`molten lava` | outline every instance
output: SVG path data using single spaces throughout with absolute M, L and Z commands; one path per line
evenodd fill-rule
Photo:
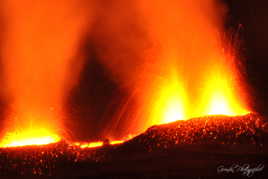
M 31 129 L 22 129 L 19 131 L 11 132 L 6 134 L 6 135 L 0 144 L 0 147 L 13 147 L 26 146 L 39 145 L 43 145 L 53 143 L 60 141 L 60 137 L 57 135 L 46 129 L 33 128 Z
M 207 83 L 207 87 L 206 91 L 207 97 L 207 102 L 208 106 L 206 112 L 209 115 L 227 115 L 231 116 L 244 115 L 249 113 L 249 111 L 245 109 L 245 104 L 241 104 L 244 102 L 242 100 L 238 98 L 238 94 L 235 93 L 234 89 L 232 89 L 233 85 L 226 74 L 219 74 L 215 73 L 209 77 Z
M 162 88 L 159 91 L 153 98 L 153 107 L 151 111 L 151 125 L 158 124 L 163 124 L 173 122 L 179 120 L 184 120 L 192 118 L 210 115 L 219 115 L 236 116 L 245 115 L 251 112 L 247 109 L 245 99 L 243 99 L 243 95 L 238 94 L 235 83 L 239 83 L 231 79 L 236 76 L 236 72 L 229 69 L 226 66 L 226 72 L 221 72 L 216 69 L 211 69 L 211 75 L 206 75 L 203 85 L 200 89 L 200 94 L 197 95 L 195 99 L 191 98 L 191 93 L 187 92 L 184 88 L 182 84 L 183 80 L 179 80 L 176 76 L 171 76 L 167 82 L 163 84 L 160 83 Z M 194 102 L 198 100 L 198 103 Z
M 102 147 L 105 143 L 102 141 L 98 141 L 96 142 L 75 142 L 70 144 L 70 146 L 77 146 L 83 149 L 86 148 L 95 148 Z M 115 145 L 124 143 L 124 140 L 116 140 L 112 141 L 110 141 L 110 142 L 106 144 L 108 145 Z
M 247 105 L 247 100 L 245 84 L 241 76 L 237 65 L 239 60 L 234 43 L 226 36 L 224 22 L 224 18 L 226 11 L 226 6 L 215 0 L 208 0 L 191 2 L 186 0 L 166 2 L 162 0 L 157 0 L 153 2 L 140 0 L 141 13 L 145 24 L 145 28 L 151 39 L 152 48 L 146 51 L 146 57 L 150 63 L 145 69 L 141 76 L 151 76 L 140 85 L 144 89 L 143 96 L 140 97 L 141 105 L 145 106 L 145 115 L 148 120 L 147 124 L 142 126 L 144 130 L 152 125 L 162 124 L 175 121 L 210 115 L 227 115 L 232 116 L 248 114 L 250 110 Z
M 59 141 L 59 133 L 54 131 L 62 130 L 62 118 L 66 116 L 65 112 L 63 108 L 66 94 L 72 87 L 73 82 L 78 75 L 83 61 L 78 51 L 81 39 L 90 21 L 88 10 L 82 7 L 92 7 L 80 5 L 86 1 L 78 2 L 74 0 L 45 1 L 33 2 L 30 0 L 19 1 L 13 0 L 5 0 L 0 3 L 1 9 L 1 14 L 4 19 L 4 23 L 5 29 L 3 39 L 1 36 L 1 55 L 3 62 L 1 67 L 3 78 L 4 94 L 7 99 L 8 106 L 6 113 L 1 141 L 1 146 L 41 145 Z M 75 66 L 73 64 L 75 59 Z
M 159 90 L 154 98 L 156 101 L 153 106 L 151 119 L 153 119 L 154 123 L 159 124 L 172 122 L 176 120 L 181 120 L 186 118 L 186 93 L 182 87 L 181 83 L 180 85 L 180 80 L 174 75 L 170 80 L 168 79 L 163 83 L 161 83 L 161 86 Z
M 94 148 L 99 147 L 103 145 L 103 142 L 89 142 L 91 143 L 87 143 L 79 145 L 81 148 Z

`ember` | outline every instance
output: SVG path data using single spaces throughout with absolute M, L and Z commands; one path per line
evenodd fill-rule
M 59 142 L 60 138 L 60 137 L 44 129 L 42 129 L 36 128 L 38 129 L 34 129 L 23 131 L 19 131 L 12 133 L 8 133 L 2 141 L 2 143 L 0 143 L 0 147 L 14 147 L 32 145 L 42 145 Z

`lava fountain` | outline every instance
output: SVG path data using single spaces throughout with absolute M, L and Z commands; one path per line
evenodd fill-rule
M 6 97 L 8 100 L 8 109 L 4 129 L 2 133 L 1 147 L 29 145 L 41 145 L 59 141 L 61 137 L 62 120 L 64 116 L 63 104 L 65 95 L 73 83 L 78 74 L 83 60 L 78 53 L 78 48 L 82 37 L 88 27 L 90 20 L 86 7 L 91 7 L 88 2 L 72 0 L 48 1 L 37 1 L 25 0 L 23 1 L 9 0 L 1 2 L 3 12 L 5 32 L 4 32 L 2 53 L 4 74 L 4 88 Z M 69 68 L 72 64 L 72 69 Z
M 168 1 L 160 0 L 145 0 L 127 1 L 120 0 L 112 2 L 99 3 L 100 9 L 98 13 L 101 20 L 97 24 L 99 29 L 93 34 L 97 57 L 102 64 L 106 66 L 114 80 L 121 86 L 129 92 L 130 96 L 119 110 L 118 115 L 114 115 L 114 125 L 123 120 L 127 121 L 124 134 L 138 134 L 153 125 L 167 123 L 188 118 L 212 115 L 243 115 L 250 112 L 247 102 L 246 87 L 238 65 L 240 57 L 236 51 L 235 40 L 229 38 L 225 25 L 225 17 L 228 11 L 226 6 L 220 1 L 216 0 L 191 1 L 187 0 L 172 0 Z M 130 105 L 133 98 L 135 106 Z
M 148 117 L 148 126 L 156 124 L 168 123 L 178 120 L 209 115 L 230 115 L 232 116 L 249 114 L 247 103 L 246 88 L 238 68 L 238 56 L 233 45 L 224 29 L 224 20 L 227 10 L 225 6 L 218 1 L 214 0 L 196 1 L 186 1 L 188 0 L 166 2 L 162 0 L 157 0 L 153 3 L 150 1 L 139 1 L 141 15 L 143 16 L 145 26 L 153 44 L 151 49 L 146 56 L 150 62 L 156 63 L 153 68 L 149 65 L 146 66 L 143 75 L 146 76 L 148 71 L 154 71 L 155 75 L 141 82 L 140 86 L 145 86 L 144 94 L 140 100 L 146 109 Z
M 163 0 L 145 0 L 127 1 L 119 0 L 114 2 L 92 1 L 96 5 L 96 18 L 102 19 L 99 23 L 94 21 L 96 30 L 90 34 L 95 45 L 97 59 L 111 72 L 111 77 L 127 90 L 137 105 L 131 111 L 128 120 L 125 134 L 139 133 L 151 126 L 196 117 L 211 115 L 229 115 L 233 116 L 246 114 L 250 111 L 247 105 L 246 89 L 237 67 L 238 56 L 226 32 L 224 24 L 226 8 L 220 1 L 214 0 L 193 1 L 185 0 L 171 0 L 167 2 Z M 61 120 L 64 116 L 63 104 L 66 94 L 77 77 L 82 63 L 78 54 L 79 41 L 90 18 L 84 8 L 93 6 L 81 0 L 34 2 L 27 0 L 18 3 L 14 0 L 6 0 L 3 4 L 6 29 L 4 39 L 3 48 L 5 91 L 9 104 L 9 109 L 1 146 L 12 146 L 28 144 L 44 144 L 60 140 Z M 120 116 L 113 116 L 117 121 Z

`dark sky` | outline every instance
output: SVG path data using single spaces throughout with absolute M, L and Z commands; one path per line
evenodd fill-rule
M 265 115 L 268 115 L 268 10 L 268 5 L 267 1 L 263 0 L 228 0 L 229 4 L 230 14 L 230 18 L 233 22 L 232 23 L 233 27 L 238 24 L 242 24 L 241 33 L 240 33 L 243 45 L 242 54 L 244 55 L 246 72 L 246 77 L 247 81 L 252 89 L 251 94 L 252 99 L 251 104 L 254 110 Z

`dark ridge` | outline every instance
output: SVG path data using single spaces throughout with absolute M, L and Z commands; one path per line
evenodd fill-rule
M 268 165 L 268 159 L 267 134 L 268 125 L 262 117 L 256 114 L 248 114 L 250 115 L 232 117 L 224 116 L 210 116 L 192 119 L 184 121 L 178 121 L 173 123 L 151 127 L 142 134 L 122 144 L 113 146 L 107 145 L 99 148 L 83 149 L 69 145 L 63 141 L 58 143 L 44 146 L 12 148 L 0 149 L 0 174 L 1 178 L 5 176 L 57 176 L 57 178 L 80 178 L 78 177 L 116 178 L 197 178 L 201 176 L 207 178 L 223 178 L 227 176 L 223 173 L 217 173 L 217 166 L 230 166 L 234 164 L 241 165 L 248 164 L 253 167 L 260 165 Z M 253 178 L 265 178 L 268 174 L 266 170 L 255 173 Z M 244 175 L 238 172 L 227 175 L 228 178 L 239 178 Z

